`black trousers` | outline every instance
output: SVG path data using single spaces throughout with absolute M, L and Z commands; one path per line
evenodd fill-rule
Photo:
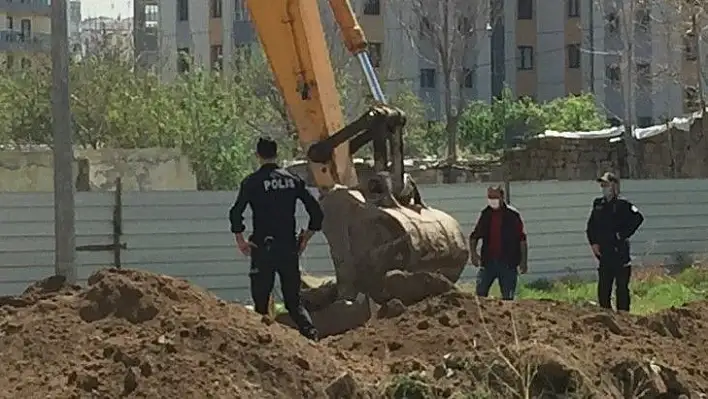
M 296 244 L 291 242 L 279 243 L 274 242 L 270 243 L 256 242 L 257 247 L 251 250 L 251 269 L 249 274 L 251 282 L 251 293 L 254 304 L 255 312 L 264 315 L 268 314 L 268 307 L 269 299 L 275 284 L 275 273 L 279 275 L 284 303 L 291 318 L 301 333 L 309 338 L 313 338 L 315 331 L 310 315 L 302 304 L 300 295 L 301 277 L 299 266 L 299 258 Z
M 611 309 L 611 297 L 613 285 L 615 286 L 616 306 L 617 310 L 626 311 L 630 311 L 630 292 L 629 285 L 631 277 L 631 266 L 619 264 L 610 264 L 606 265 L 601 265 L 598 270 L 598 293 L 597 291 L 599 305 L 604 308 Z

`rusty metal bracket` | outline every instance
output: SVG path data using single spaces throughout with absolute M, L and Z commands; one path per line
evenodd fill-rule
M 121 268 L 121 250 L 127 249 L 127 244 L 120 241 L 120 239 L 123 233 L 122 224 L 122 181 L 120 177 L 116 179 L 115 198 L 112 221 L 113 229 L 113 243 L 109 244 L 99 244 L 76 246 L 76 252 L 89 252 L 112 251 L 114 255 L 114 259 L 113 266 L 117 268 Z
M 112 244 L 97 244 L 78 246 L 76 247 L 76 251 L 81 252 L 87 252 L 110 251 L 114 251 L 117 249 L 127 249 L 127 243 L 119 243 L 118 245 Z

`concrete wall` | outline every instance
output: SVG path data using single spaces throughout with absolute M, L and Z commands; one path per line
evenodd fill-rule
M 245 301 L 248 297 L 248 259 L 238 253 L 229 230 L 227 214 L 235 196 L 232 192 L 153 192 L 126 192 L 123 198 L 123 234 L 119 240 L 127 246 L 121 253 L 123 267 L 138 268 L 188 279 L 193 283 L 211 290 L 225 299 Z M 596 266 L 589 250 L 584 231 L 593 198 L 600 194 L 597 185 L 591 182 L 527 182 L 511 184 L 512 203 L 522 212 L 529 237 L 530 255 L 530 279 L 568 274 L 593 275 Z M 635 264 L 644 266 L 673 261 L 682 254 L 694 254 L 701 259 L 708 247 L 708 180 L 623 181 L 623 191 L 644 213 L 647 221 L 632 241 Z M 54 257 L 53 197 L 51 193 L 1 193 L 0 198 L 0 295 L 20 293 L 27 285 L 52 273 Z M 485 202 L 486 185 L 480 184 L 423 186 L 422 195 L 430 205 L 449 213 L 460 222 L 465 234 L 469 234 Z M 77 194 L 77 246 L 112 244 L 113 194 L 105 192 Z M 322 235 L 317 234 L 302 257 L 302 268 L 316 276 L 333 274 L 328 248 Z M 113 265 L 113 253 L 109 251 L 79 251 L 77 260 L 78 274 L 83 281 L 95 270 Z M 469 267 L 462 278 L 468 281 L 475 277 L 476 269 Z M 297 224 L 304 226 L 307 218 L 300 209 Z M 247 212 L 247 230 L 251 231 L 250 218 Z
M 173 149 L 149 148 L 151 149 L 122 150 L 112 149 L 90 150 L 77 150 L 74 174 L 78 191 L 103 191 L 115 189 L 116 177 L 122 177 L 123 189 L 127 191 L 172 190 L 196 190 L 196 178 L 191 168 L 190 161 L 177 150 Z M 53 192 L 53 157 L 50 151 L 18 152 L 0 152 L 0 192 Z

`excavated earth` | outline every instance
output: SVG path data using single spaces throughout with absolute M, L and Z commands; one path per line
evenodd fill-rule
M 183 281 L 140 271 L 107 269 L 92 276 L 86 288 L 67 286 L 56 276 L 34 284 L 20 297 L 0 297 L 0 398 L 362 398 L 513 397 L 545 398 L 572 397 L 595 398 L 702 398 L 708 391 L 708 303 L 695 303 L 647 317 L 607 313 L 592 306 L 580 307 L 549 301 L 520 301 L 513 303 L 479 299 L 459 292 L 445 293 L 406 307 L 399 300 L 390 301 L 367 326 L 314 344 L 302 339 L 296 332 L 284 326 L 268 322 L 240 305 L 229 304 Z

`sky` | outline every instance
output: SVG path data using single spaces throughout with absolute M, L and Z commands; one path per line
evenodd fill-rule
M 81 0 L 82 19 L 104 16 L 108 17 L 115 18 L 119 15 L 125 18 L 132 17 L 132 8 L 133 4 L 132 0 Z

